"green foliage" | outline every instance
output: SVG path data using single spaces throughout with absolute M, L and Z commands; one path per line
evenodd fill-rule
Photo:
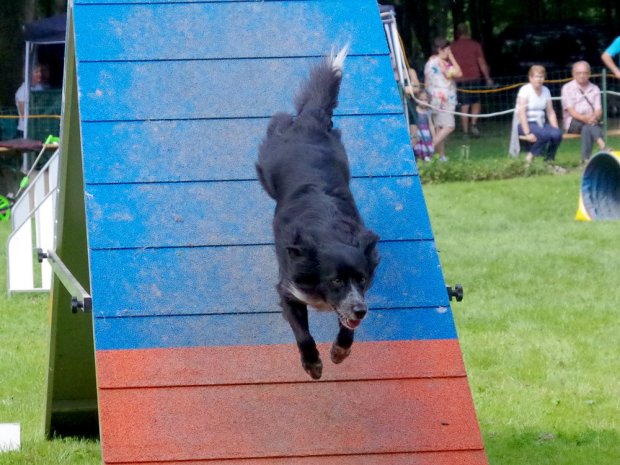
M 23 81 L 24 51 L 24 38 L 22 32 L 22 26 L 32 21 L 48 17 L 67 10 L 67 0 L 1 0 L 0 5 L 0 77 L 0 106 L 14 106 L 14 94 Z M 5 138 L 13 137 L 12 133 L 10 136 Z
M 510 25 L 524 24 L 543 21 L 550 22 L 576 23 L 583 22 L 612 25 L 617 24 L 620 10 L 617 2 L 606 0 L 550 0 L 523 3 L 510 0 L 454 0 L 450 1 L 442 0 L 381 0 L 382 4 L 391 4 L 397 7 L 397 16 L 398 28 L 406 47 L 408 56 L 417 58 L 413 62 L 425 61 L 431 53 L 430 45 L 433 38 L 439 36 L 452 37 L 454 27 L 461 22 L 469 22 L 473 38 L 481 41 L 486 51 L 497 46 L 497 35 Z M 537 53 L 533 44 L 532 53 Z
M 3 0 L 0 4 L 0 77 L 0 106 L 9 105 L 14 106 L 14 94 L 21 83 L 23 79 L 22 71 L 24 50 L 24 43 L 20 28 L 23 23 L 23 0 Z
M 485 159 L 479 160 L 459 159 L 451 158 L 447 163 L 435 159 L 431 162 L 417 164 L 422 183 L 432 183 L 456 181 L 481 181 L 507 179 L 522 176 L 533 176 L 552 172 L 552 167 L 539 161 L 528 166 L 522 158 L 504 157 L 500 159 Z
M 448 162 L 443 162 L 436 158 L 429 162 L 419 161 L 417 165 L 422 184 L 462 181 L 482 181 L 508 179 L 519 177 L 528 177 L 553 174 L 558 174 L 558 167 L 569 172 L 579 169 L 580 163 L 580 139 L 574 139 L 564 140 L 560 147 L 554 164 L 545 163 L 541 158 L 536 158 L 531 165 L 526 164 L 523 152 L 519 157 L 512 157 L 508 155 L 508 136 L 504 134 L 490 133 L 479 139 L 469 139 L 458 133 L 449 137 L 447 143 Z M 620 147 L 620 136 L 611 136 L 607 143 L 613 147 Z

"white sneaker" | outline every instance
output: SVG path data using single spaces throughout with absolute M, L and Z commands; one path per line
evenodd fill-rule
M 448 161 L 448 159 L 445 155 L 442 155 L 439 157 L 439 161 L 446 162 Z

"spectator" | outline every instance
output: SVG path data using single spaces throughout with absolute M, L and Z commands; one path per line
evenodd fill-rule
M 417 127 L 415 128 L 417 136 L 413 149 L 416 160 L 430 161 L 434 153 L 433 140 L 435 133 L 434 127 L 432 121 L 432 113 L 428 107 L 430 100 L 430 95 L 425 89 L 419 92 L 417 99 L 418 103 L 416 108 L 417 118 Z
M 450 49 L 450 43 L 444 38 L 436 38 L 433 50 L 435 54 L 430 57 L 425 66 L 425 85 L 431 96 L 431 103 L 433 107 L 433 114 L 436 133 L 433 141 L 436 151 L 439 155 L 440 160 L 446 161 L 445 150 L 445 140 L 454 131 L 455 125 L 454 111 L 456 107 L 456 88 L 454 79 L 462 76 L 462 72 Z
M 480 94 L 476 92 L 470 92 L 485 86 L 492 86 L 493 82 L 490 76 L 490 72 L 480 43 L 470 37 L 470 33 L 468 25 L 464 23 L 460 23 L 455 30 L 455 40 L 450 47 L 455 58 L 459 64 L 463 73 L 462 77 L 456 79 L 457 87 L 468 92 L 459 92 L 459 102 L 461 106 L 461 111 L 472 115 L 471 117 L 467 116 L 461 116 L 461 125 L 464 134 L 469 134 L 474 137 L 479 137 L 480 133 L 477 126 L 478 115 L 481 111 Z
M 620 36 L 618 36 L 612 43 L 603 53 L 601 56 L 602 61 L 607 67 L 611 71 L 612 71 L 616 78 L 620 78 L 620 68 L 616 65 L 614 61 L 614 57 L 620 53 Z
M 412 146 L 416 143 L 414 138 L 417 133 L 416 125 L 417 117 L 415 109 L 415 104 L 414 97 L 420 89 L 420 84 L 416 72 L 411 68 L 407 68 L 407 76 L 402 75 L 403 71 L 400 74 L 394 61 L 392 67 L 395 79 L 397 81 L 400 95 L 403 102 L 406 108 L 409 124 L 409 130 Z
M 415 70 L 411 68 L 407 68 L 410 85 L 406 86 L 405 89 L 406 94 L 412 97 L 420 90 L 420 84 Z
M 408 68 L 409 85 L 404 86 L 404 91 L 409 118 L 410 126 L 410 132 L 412 147 L 414 144 L 414 138 L 417 131 L 416 127 L 418 116 L 416 112 L 416 108 L 415 97 L 420 90 L 420 84 L 415 70 L 411 68 Z
M 582 162 L 587 161 L 591 155 L 594 141 L 596 142 L 601 150 L 605 148 L 605 142 L 603 138 L 603 131 L 600 124 L 602 114 L 601 95 L 599 87 L 590 82 L 591 67 L 586 61 L 575 62 L 572 68 L 573 80 L 565 84 L 562 88 L 563 126 L 567 133 L 581 134 L 581 156 Z
M 16 92 L 15 95 L 15 101 L 18 113 L 20 117 L 17 126 L 18 137 L 23 138 L 26 126 L 26 121 L 24 117 L 25 111 L 25 105 L 27 94 L 26 82 L 23 82 Z M 32 70 L 30 86 L 32 91 L 40 91 L 48 88 L 49 76 L 49 70 L 47 66 L 43 64 L 36 64 Z
M 545 161 L 553 161 L 562 139 L 562 132 L 559 128 L 557 118 L 552 104 L 550 90 L 543 85 L 546 74 L 545 67 L 538 65 L 533 65 L 529 70 L 528 75 L 529 83 L 521 87 L 518 93 L 516 109 L 518 120 L 518 133 L 525 140 L 532 144 L 526 158 L 527 163 L 531 163 L 535 156 L 545 156 Z

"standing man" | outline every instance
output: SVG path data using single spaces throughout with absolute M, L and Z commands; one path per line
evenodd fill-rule
M 612 43 L 603 53 L 601 56 L 602 61 L 613 74 L 618 78 L 620 78 L 620 69 L 614 62 L 614 57 L 620 53 L 620 36 L 618 36 Z
M 25 102 L 28 94 L 26 84 L 26 82 L 23 82 L 16 92 L 15 95 L 15 102 L 19 117 L 17 128 L 17 138 L 23 138 L 27 122 L 24 117 L 25 111 Z M 48 88 L 49 72 L 47 65 L 39 63 L 32 68 L 30 87 L 32 91 L 40 91 Z
M 590 158 L 594 142 L 596 142 L 601 150 L 605 148 L 605 142 L 603 136 L 603 132 L 600 122 L 602 116 L 601 95 L 599 87 L 590 82 L 591 69 L 589 64 L 585 61 L 575 62 L 572 68 L 572 74 L 573 80 L 565 84 L 562 88 L 561 94 L 563 111 L 563 126 L 567 133 L 581 134 L 581 158 L 583 163 Z
M 457 87 L 463 90 L 476 90 L 485 85 L 492 86 L 493 82 L 490 76 L 489 68 L 485 59 L 481 44 L 471 38 L 468 24 L 462 23 L 457 26 L 455 33 L 456 41 L 451 44 L 452 53 L 462 69 L 463 77 L 456 79 Z M 465 116 L 461 116 L 461 122 L 463 133 L 468 134 L 474 137 L 479 137 L 480 133 L 477 127 L 477 116 L 481 111 L 480 97 L 479 93 L 471 92 L 460 92 L 458 98 L 461 105 L 461 112 L 475 115 L 470 117 Z

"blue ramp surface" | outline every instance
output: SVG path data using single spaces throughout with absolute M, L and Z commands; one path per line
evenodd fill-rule
M 452 314 L 404 118 L 377 4 L 373 1 L 203 1 L 75 0 L 73 8 L 89 253 L 94 322 L 102 448 L 105 464 L 309 465 L 487 464 L 462 360 Z M 370 314 L 358 330 L 352 356 L 339 366 L 328 363 L 321 381 L 311 381 L 302 370 L 292 332 L 281 316 L 275 289 L 277 270 L 271 228 L 274 204 L 261 189 L 254 168 L 258 148 L 272 113 L 293 110 L 293 96 L 312 65 L 343 44 L 350 43 L 334 125 L 341 130 L 350 161 L 353 193 L 367 225 L 381 236 L 379 250 L 382 260 L 369 296 Z M 309 325 L 324 355 L 338 328 L 335 315 L 312 313 Z

